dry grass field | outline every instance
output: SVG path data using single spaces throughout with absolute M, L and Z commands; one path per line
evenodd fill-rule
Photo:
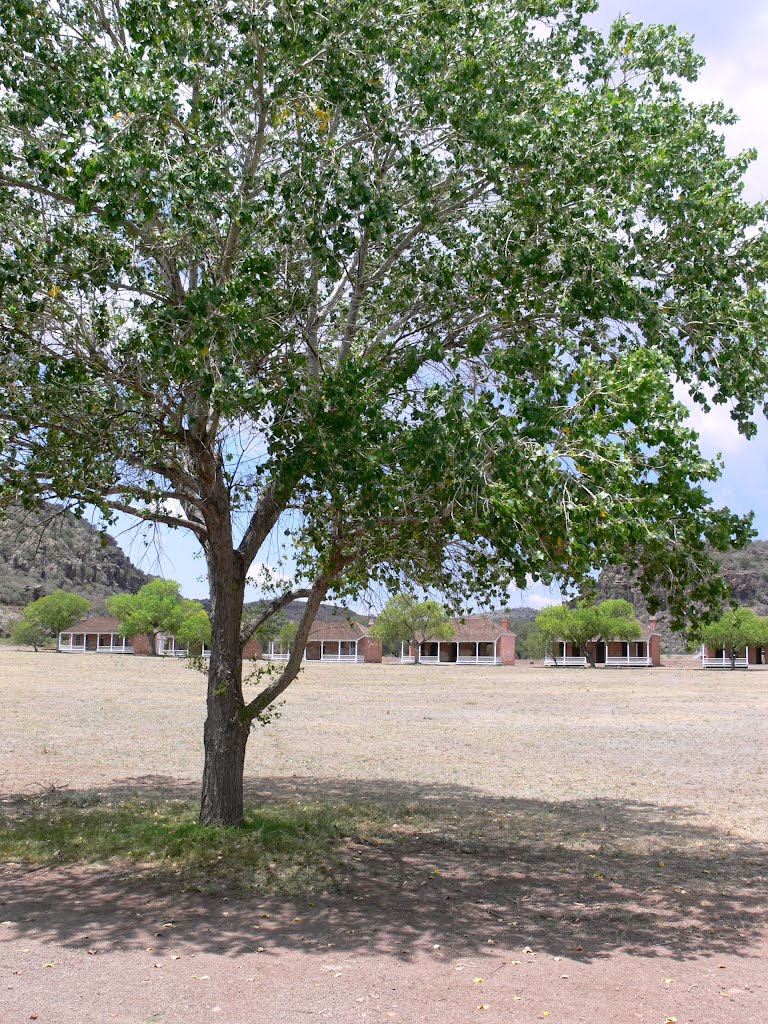
M 170 992 L 153 975 L 134 1011 L 113 1014 L 120 1022 L 216 1020 L 245 977 L 233 973 L 257 950 L 276 954 L 243 968 L 271 988 L 261 1021 L 295 1021 L 315 1013 L 332 1021 L 390 1020 L 529 1022 L 546 1017 L 561 1024 L 630 1022 L 712 1024 L 768 1019 L 768 976 L 765 957 L 768 746 L 768 672 L 728 673 L 666 668 L 644 671 L 309 665 L 287 695 L 278 721 L 252 734 L 246 769 L 248 799 L 258 810 L 257 836 L 311 826 L 333 853 L 317 875 L 285 870 L 283 849 L 269 853 L 248 896 L 227 887 L 234 879 L 210 864 L 240 856 L 232 845 L 186 871 L 137 853 L 132 866 L 123 857 L 72 855 L 71 834 L 51 851 L 27 838 L 8 858 L 1 912 L 14 928 L 10 950 L 22 975 L 31 949 L 59 964 L 49 947 L 118 957 L 120 970 L 136 954 L 134 985 L 144 984 L 142 957 L 168 956 L 207 958 L 221 983 L 208 1003 L 194 995 L 195 981 Z M 100 809 L 99 828 L 116 831 L 126 806 L 156 817 L 179 800 L 192 821 L 201 769 L 204 677 L 170 660 L 27 653 L 0 648 L 0 805 L 10 830 L 36 815 L 38 833 L 47 821 Z M 109 1020 L 89 989 L 100 984 L 97 966 L 73 955 L 71 970 L 83 970 L 83 994 L 47 1019 L 58 1024 Z M 23 977 L 6 986 L 19 1021 L 47 1005 L 44 971 L 36 1004 Z M 358 988 L 324 987 L 328 979 L 347 979 L 348 963 L 358 964 Z M 157 908 L 151 924 L 141 921 L 147 903 Z M 230 1024 L 252 1019 L 231 1009 Z
M 768 672 L 705 672 L 698 670 L 579 670 L 309 664 L 286 696 L 279 720 L 252 735 L 245 772 L 255 792 L 267 796 L 277 780 L 306 780 L 321 787 L 378 790 L 383 797 L 414 794 L 435 800 L 463 788 L 495 798 L 548 803 L 615 801 L 667 809 L 695 822 L 756 840 L 768 840 L 766 805 L 768 730 Z M 19 794 L 53 786 L 83 789 L 113 784 L 149 787 L 165 779 L 197 786 L 201 771 L 205 684 L 202 676 L 178 661 L 112 656 L 38 654 L 0 649 L 2 744 L 0 748 L 0 791 Z

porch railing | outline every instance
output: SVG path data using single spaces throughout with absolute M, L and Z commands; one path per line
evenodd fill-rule
M 705 657 L 702 660 L 703 667 L 706 669 L 732 669 L 732 662 L 730 657 L 721 657 L 719 658 Z M 740 669 L 747 669 L 749 666 L 748 659 L 745 657 L 741 658 L 736 658 L 734 664 L 735 668 Z
M 564 656 L 556 659 L 550 655 L 545 655 L 544 662 L 545 667 L 585 667 L 588 659 L 584 656 Z
M 606 667 L 616 668 L 625 667 L 647 667 L 652 666 L 652 659 L 648 656 L 607 656 L 605 663 Z

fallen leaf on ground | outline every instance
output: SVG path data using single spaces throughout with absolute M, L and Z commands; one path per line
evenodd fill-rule
M 484 982 L 484 979 L 480 977 L 477 977 L 473 979 L 473 980 L 475 984 L 480 984 Z

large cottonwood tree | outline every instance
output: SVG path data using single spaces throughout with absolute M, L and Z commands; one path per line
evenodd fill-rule
M 717 471 L 702 459 L 671 386 L 679 378 L 701 402 L 731 400 L 743 428 L 766 383 L 764 211 L 742 201 L 741 182 L 749 157 L 727 157 L 720 132 L 729 112 L 686 102 L 679 84 L 701 66 L 688 41 L 670 30 L 618 22 L 606 38 L 584 24 L 591 0 L 194 0 L 0 0 L 0 437 L 3 502 L 52 498 L 184 528 L 203 546 L 211 589 L 212 635 L 201 822 L 233 824 L 241 821 L 243 762 L 251 725 L 295 677 L 313 616 L 327 591 L 352 596 L 370 583 L 438 589 L 453 603 L 471 593 L 504 600 L 508 585 L 527 578 L 576 580 L 607 559 L 641 567 L 644 583 L 667 590 L 678 618 L 717 590 L 704 551 L 744 540 L 749 524 L 712 506 L 702 487 Z M 285 670 L 251 700 L 243 695 L 240 652 L 250 630 L 297 595 L 307 608 Z M 296 551 L 296 584 L 277 591 L 260 618 L 241 628 L 242 602 L 249 569 L 277 532 Z

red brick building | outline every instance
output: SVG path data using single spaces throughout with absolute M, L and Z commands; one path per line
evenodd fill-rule
M 311 627 L 304 653 L 304 660 L 308 661 L 370 663 L 382 663 L 382 645 L 380 641 L 371 636 L 368 628 L 353 620 L 340 619 L 336 621 L 315 621 Z M 275 642 L 269 645 L 266 657 L 275 660 L 287 660 L 290 651 Z
M 500 626 L 489 617 L 480 615 L 451 620 L 453 635 L 452 640 L 440 640 L 436 638 L 429 638 L 419 644 L 419 661 L 424 664 L 492 665 L 514 666 L 516 658 L 516 636 L 509 631 L 509 620 L 505 617 Z M 401 663 L 415 663 L 416 644 L 410 643 L 407 656 L 403 651 L 401 655 Z
M 143 633 L 125 639 L 120 633 L 118 620 L 108 616 L 94 616 L 80 621 L 58 635 L 57 648 L 58 652 L 75 653 L 130 654 L 147 657 L 153 653 L 150 647 L 150 637 Z M 155 653 L 162 656 L 184 657 L 189 655 L 190 651 L 174 637 L 157 631 L 154 636 Z M 255 639 L 251 639 L 246 646 L 244 652 L 244 658 L 260 657 L 262 652 L 261 644 Z M 204 647 L 201 654 L 209 657 L 210 651 Z
M 561 640 L 555 641 L 550 652 L 545 655 L 544 664 L 551 667 L 581 667 L 589 664 L 588 652 L 596 665 L 612 668 L 643 668 L 661 665 L 661 637 L 656 628 L 656 622 L 653 618 L 648 625 L 641 623 L 641 636 L 638 640 L 626 641 L 593 641 L 581 646 Z

